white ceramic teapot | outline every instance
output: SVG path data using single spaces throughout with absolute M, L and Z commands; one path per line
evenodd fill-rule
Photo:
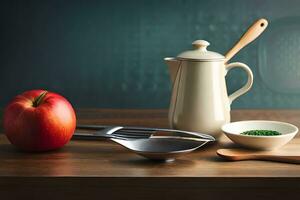
M 249 67 L 245 64 L 238 62 L 226 64 L 225 57 L 217 52 L 207 51 L 208 42 L 204 40 L 198 40 L 193 42 L 193 50 L 186 51 L 180 54 L 175 58 L 164 58 L 169 68 L 173 87 L 169 111 L 169 123 L 172 128 L 199 132 L 208 133 L 216 137 L 220 135 L 221 131 L 221 126 L 226 123 L 230 122 L 230 105 L 235 99 L 248 91 L 251 87 L 253 83 L 253 74 Z M 227 72 L 231 69 L 237 67 L 241 68 L 246 71 L 248 78 L 247 82 L 244 86 L 228 96 L 225 79 Z

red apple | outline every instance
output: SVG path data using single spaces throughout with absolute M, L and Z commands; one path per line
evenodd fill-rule
M 4 130 L 7 137 L 12 144 L 25 151 L 44 151 L 56 149 L 61 147 L 68 143 L 74 132 L 76 125 L 76 118 L 75 113 L 70 103 L 63 97 L 55 93 L 42 90 L 31 90 L 17 96 L 9 103 L 4 112 Z

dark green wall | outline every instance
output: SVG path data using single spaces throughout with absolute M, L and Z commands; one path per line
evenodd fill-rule
M 272 23 L 282 18 L 300 16 L 300 1 L 264 0 L 209 0 L 118 0 L 101 1 L 77 0 L 70 1 L 56 0 L 32 1 L 28 0 L 18 1 L 11 0 L 0 2 L 0 44 L 0 88 L 1 92 L 0 107 L 4 106 L 10 98 L 23 91 L 36 88 L 43 88 L 60 93 L 65 96 L 77 107 L 147 108 L 166 108 L 169 102 L 170 86 L 167 69 L 163 61 L 164 57 L 173 56 L 189 48 L 192 41 L 198 39 L 205 39 L 211 42 L 210 49 L 224 54 L 256 18 L 265 17 L 270 21 L 269 29 L 262 37 L 243 50 L 233 60 L 247 63 L 252 69 L 255 75 L 254 86 L 251 91 L 234 102 L 233 108 L 273 107 L 280 108 L 300 107 L 300 95 L 297 91 L 283 92 L 273 90 L 262 81 L 262 75 L 258 71 L 262 64 L 258 62 L 259 55 L 259 42 L 264 40 L 272 29 Z M 229 74 L 228 81 L 229 93 L 238 88 L 245 82 L 245 76 L 242 72 L 237 70 Z M 294 60 L 296 64 L 293 69 L 300 73 L 300 65 Z M 283 63 L 289 61 L 290 57 L 283 58 Z M 273 56 L 271 51 L 267 56 Z M 291 59 L 298 59 L 297 56 Z

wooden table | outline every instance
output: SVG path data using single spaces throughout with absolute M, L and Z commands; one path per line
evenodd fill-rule
M 225 199 L 264 199 L 271 198 L 275 199 L 290 198 L 299 198 L 300 192 L 300 165 L 260 161 L 226 162 L 217 157 L 215 152 L 217 148 L 233 145 L 225 137 L 221 138 L 220 142 L 187 155 L 173 163 L 162 163 L 152 162 L 136 155 L 115 144 L 105 141 L 72 141 L 66 146 L 60 150 L 44 153 L 24 153 L 17 150 L 8 142 L 4 135 L 0 135 L 0 199 L 5 199 L 9 197 L 15 199 L 52 199 L 72 197 L 72 199 L 87 199 L 91 197 L 99 199 L 103 198 L 134 199 Z M 120 110 L 98 109 L 77 110 L 78 122 L 82 124 L 113 124 L 160 127 L 167 127 L 167 110 Z M 237 110 L 232 112 L 232 121 L 251 119 L 264 119 L 286 121 L 294 124 L 300 127 L 300 111 L 294 110 Z M 292 142 L 300 146 L 300 138 L 296 138 Z

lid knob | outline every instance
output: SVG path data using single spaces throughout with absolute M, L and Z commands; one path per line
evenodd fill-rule
M 195 49 L 206 52 L 207 51 L 206 47 L 210 45 L 210 43 L 204 40 L 197 40 L 192 43 L 192 44 Z

